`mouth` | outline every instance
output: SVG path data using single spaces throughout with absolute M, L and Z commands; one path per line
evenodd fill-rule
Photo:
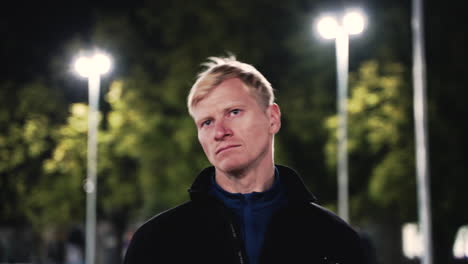
M 224 151 L 232 148 L 238 147 L 241 145 L 229 145 L 222 147 L 216 150 L 215 154 L 217 155 L 218 154 Z

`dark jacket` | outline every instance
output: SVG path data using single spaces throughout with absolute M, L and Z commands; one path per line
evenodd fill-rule
M 175 263 L 232 264 L 236 263 L 247 264 L 245 253 L 233 215 L 224 206 L 221 202 L 208 194 L 211 182 L 210 178 L 214 173 L 214 168 L 210 167 L 201 172 L 189 190 L 191 200 L 177 207 L 162 213 L 154 217 L 141 226 L 135 233 L 127 250 L 124 264 L 167 263 Z M 316 263 L 365 264 L 364 256 L 359 237 L 352 228 L 333 213 L 316 204 L 313 196 L 306 188 L 297 173 L 287 167 L 277 166 L 282 183 L 286 188 L 288 204 L 273 215 L 265 235 L 264 244 L 259 263 Z

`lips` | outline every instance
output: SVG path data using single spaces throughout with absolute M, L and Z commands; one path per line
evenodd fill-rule
M 232 148 L 238 147 L 241 145 L 236 145 L 232 144 L 234 145 L 229 145 L 221 147 L 216 150 L 215 154 L 218 154 L 224 151 Z

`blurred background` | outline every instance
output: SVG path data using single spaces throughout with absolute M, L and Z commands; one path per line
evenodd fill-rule
M 278 0 L 108 1 L 91 2 L 31 3 L 12 3 L 0 11 L 0 56 L 2 60 L 0 86 L 0 263 L 84 263 L 86 208 L 86 193 L 83 188 L 87 174 L 88 82 L 73 71 L 73 60 L 88 50 L 100 49 L 112 56 L 112 71 L 101 77 L 97 166 L 97 200 L 96 263 L 104 264 L 120 262 L 133 231 L 148 218 L 188 199 L 187 190 L 200 170 L 209 165 L 197 140 L 196 129 L 186 110 L 186 96 L 202 63 L 210 56 L 224 56 L 229 52 L 260 70 L 273 85 L 283 116 L 282 128 L 275 141 L 277 163 L 295 168 L 322 205 L 337 212 L 337 161 L 336 58 L 334 41 L 321 39 L 313 25 L 322 14 L 358 5 L 367 15 L 367 28 L 358 36 L 349 36 L 348 142 L 349 174 L 349 221 L 367 241 L 370 254 L 380 264 L 419 263 L 422 248 L 418 217 L 413 107 L 411 1 L 389 0 L 372 1 Z M 427 93 L 432 236 L 434 263 L 468 263 L 468 194 L 467 122 L 468 72 L 466 65 L 468 41 L 461 2 L 426 0 L 424 11 L 427 78 Z

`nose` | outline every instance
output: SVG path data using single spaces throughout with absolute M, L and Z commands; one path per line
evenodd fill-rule
M 232 131 L 226 124 L 223 120 L 219 120 L 221 121 L 216 122 L 215 127 L 215 140 L 218 141 L 222 140 L 232 135 Z

